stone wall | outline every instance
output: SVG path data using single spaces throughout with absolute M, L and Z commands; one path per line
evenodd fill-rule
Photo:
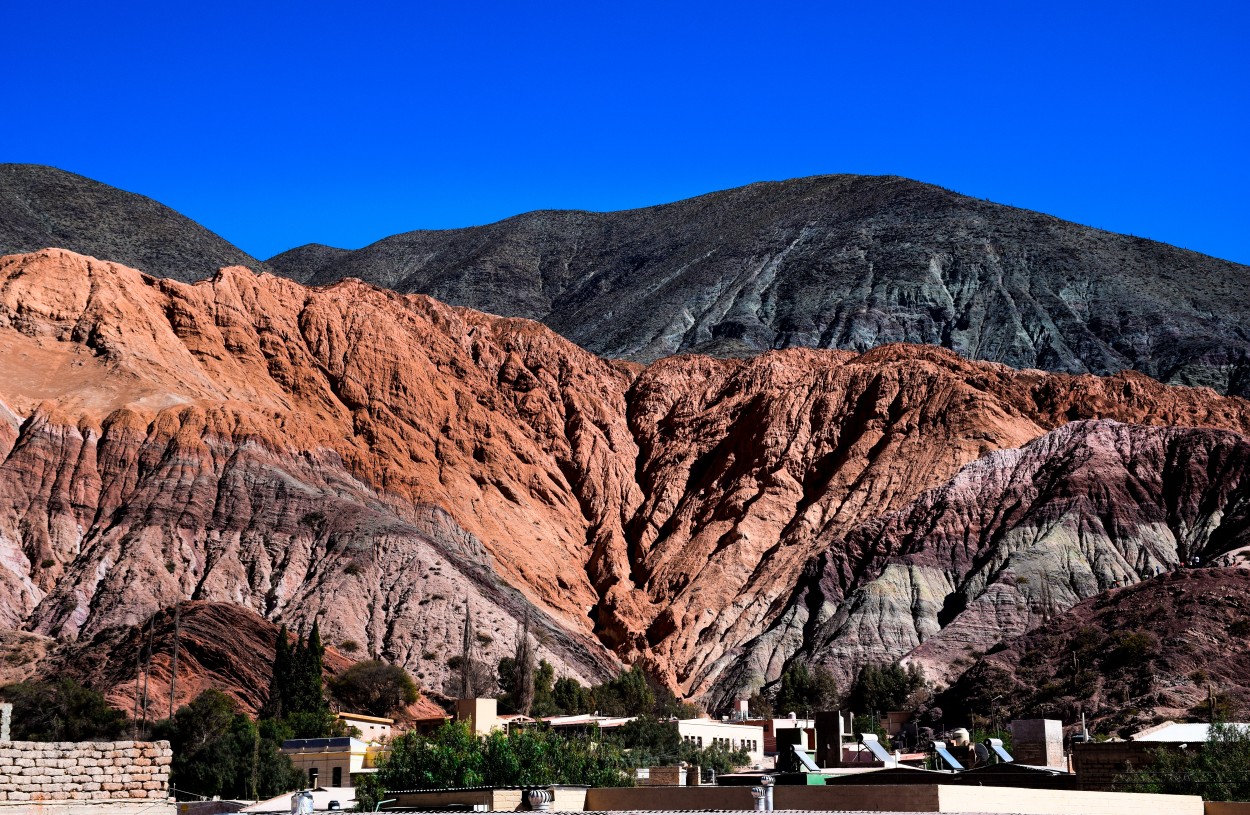
M 0 742 L 0 802 L 112 801 L 122 799 L 162 800 L 169 796 L 169 775 L 172 753 L 168 742 Z

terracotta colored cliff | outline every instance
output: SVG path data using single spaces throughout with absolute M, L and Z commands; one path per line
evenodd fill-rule
M 641 368 L 602 361 L 535 323 L 480 314 L 347 281 L 320 290 L 234 268 L 195 286 L 153 279 L 125 267 L 53 250 L 0 259 L 0 621 L 62 638 L 88 638 L 116 626 L 131 626 L 179 599 L 231 602 L 295 627 L 319 617 L 328 644 L 346 642 L 404 664 L 428 687 L 440 687 L 469 602 L 479 626 L 482 659 L 510 655 L 519 618 L 531 609 L 541 635 L 540 655 L 565 673 L 593 680 L 639 658 L 686 695 L 706 694 L 733 668 L 729 684 L 741 684 L 743 650 L 784 619 L 805 563 L 861 525 L 901 507 L 987 453 L 1021 446 L 1074 419 L 1105 418 L 1148 425 L 1250 429 L 1250 403 L 1202 389 L 1167 387 L 1138 374 L 1072 377 L 970 362 L 937 348 L 895 345 L 864 353 L 791 349 L 740 361 L 678 356 Z M 771 678 L 803 644 L 801 625 L 773 643 L 746 686 Z

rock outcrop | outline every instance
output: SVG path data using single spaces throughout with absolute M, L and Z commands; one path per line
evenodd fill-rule
M 738 356 L 795 346 L 865 351 L 892 341 L 945 346 L 971 358 L 1062 372 L 1108 374 L 1131 368 L 1172 383 L 1208 385 L 1221 391 L 1250 396 L 1249 308 L 1240 293 L 1250 280 L 1250 268 L 1143 239 L 1100 231 L 1040 214 L 998 205 L 902 178 L 838 175 L 756 184 L 661 206 L 611 213 L 543 211 L 469 229 L 405 232 L 352 252 L 311 244 L 269 259 L 271 267 L 300 281 L 324 284 L 347 276 L 500 314 L 535 318 L 599 355 L 649 362 L 682 351 Z
M 137 624 L 179 600 L 228 602 L 297 629 L 318 618 L 325 640 L 403 663 L 428 687 L 441 688 L 468 604 L 478 622 L 480 657 L 491 662 L 511 653 L 520 617 L 532 615 L 544 657 L 561 673 L 592 681 L 638 659 L 684 695 L 714 697 L 770 680 L 809 641 L 837 651 L 820 615 L 797 618 L 814 586 L 803 570 L 822 552 L 834 571 L 814 581 L 834 604 L 872 583 L 871 528 L 902 509 L 924 519 L 919 497 L 985 456 L 1019 448 L 1074 420 L 1108 419 L 1142 426 L 1121 463 L 1130 470 L 1154 465 L 1134 457 L 1193 426 L 1250 433 L 1250 402 L 1201 388 L 1169 387 L 1137 373 L 1071 376 L 970 361 L 940 348 L 893 345 L 863 353 L 789 348 L 744 360 L 679 355 L 647 366 L 602 360 L 533 321 L 492 316 L 348 280 L 320 289 L 234 267 L 196 285 L 154 279 L 119 265 L 53 250 L 0 259 L 0 623 L 48 636 L 81 641 Z M 943 572 L 976 607 L 979 567 L 971 555 Z M 1042 470 L 1066 454 L 1057 434 L 1019 454 Z M 893 535 L 921 550 L 942 541 L 903 523 Z M 1191 485 L 1203 502 L 1218 493 L 1219 473 Z M 1206 545 L 1235 530 L 1211 513 Z M 1114 544 L 1136 571 L 1139 560 L 1125 532 Z M 885 649 L 891 655 L 917 636 L 919 621 Z M 865 561 L 862 575 L 839 572 L 850 561 Z M 1093 496 L 1073 504 L 1097 516 Z
M 150 198 L 121 190 L 84 177 L 47 166 L 23 164 L 0 164 L 0 256 L 56 247 L 121 263 L 159 277 L 190 281 L 211 277 L 221 267 L 239 265 L 262 271 L 265 265 L 199 224 Z
M 255 714 L 267 700 L 279 627 L 242 606 L 223 602 L 192 601 L 180 604 L 177 632 L 178 653 L 177 682 L 173 684 L 172 709 L 188 703 L 209 687 L 228 693 L 242 711 Z M 40 674 L 64 674 L 103 693 L 112 704 L 137 718 L 142 718 L 142 701 L 147 694 L 147 720 L 165 719 L 170 710 L 175 634 L 174 609 L 163 609 L 137 625 L 107 628 L 92 637 L 64 644 L 40 667 Z M 326 648 L 323 660 L 326 680 L 348 669 L 355 659 L 332 646 Z

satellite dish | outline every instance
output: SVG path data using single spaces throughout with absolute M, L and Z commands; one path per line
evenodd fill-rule
M 989 756 L 989 750 L 983 743 L 977 743 L 975 746 L 975 754 L 978 765 L 988 762 Z

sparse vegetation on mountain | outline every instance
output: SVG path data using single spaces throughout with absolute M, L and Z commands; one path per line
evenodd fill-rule
M 256 270 L 266 270 L 265 265 L 199 224 L 148 197 L 121 190 L 78 175 L 47 166 L 23 164 L 0 164 L 0 255 L 31 252 L 47 248 L 60 248 L 137 268 L 153 276 L 189 282 L 213 276 L 222 267 L 240 265 Z
M 301 281 L 323 284 L 349 277 L 503 315 L 534 318 L 601 356 L 649 361 L 688 351 L 738 357 L 785 346 L 865 350 L 890 342 L 926 343 L 951 348 L 968 357 L 1060 372 L 1111 374 L 1128 367 L 1173 382 L 1250 395 L 1250 340 L 1239 327 L 1250 324 L 1250 304 L 1241 296 L 1250 268 L 1148 240 L 1103 231 L 974 198 L 905 178 L 832 175 L 754 184 L 660 206 L 610 213 L 539 211 L 468 229 L 407 232 L 350 252 L 319 246 L 301 247 L 268 260 L 274 268 Z

